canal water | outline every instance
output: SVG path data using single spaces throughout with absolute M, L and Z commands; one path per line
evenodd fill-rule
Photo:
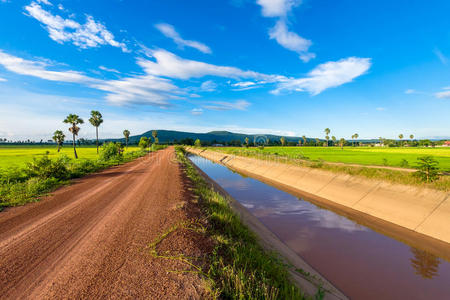
M 353 299 L 450 299 L 450 262 L 427 252 L 410 246 L 355 222 L 330 210 L 318 207 L 306 199 L 300 198 L 252 178 L 246 177 L 234 172 L 222 165 L 214 163 L 200 156 L 192 155 L 190 160 L 244 206 L 287 245 L 345 294 Z

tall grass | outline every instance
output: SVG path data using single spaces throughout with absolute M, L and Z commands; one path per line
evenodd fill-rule
M 267 252 L 259 245 L 257 238 L 240 220 L 238 216 L 233 212 L 225 198 L 211 188 L 186 157 L 183 148 L 177 147 L 177 156 L 180 162 L 184 165 L 186 174 L 195 186 L 194 192 L 200 197 L 203 210 L 207 216 L 209 226 L 207 230 L 215 242 L 215 247 L 211 256 L 208 277 L 212 280 L 211 287 L 217 297 L 221 299 L 306 299 L 306 297 L 296 286 L 291 283 L 286 267 L 276 254 Z

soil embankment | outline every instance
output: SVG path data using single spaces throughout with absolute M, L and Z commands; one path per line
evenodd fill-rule
M 227 166 L 237 171 L 267 180 L 274 183 L 279 184 L 324 202 L 364 214 L 402 227 L 415 232 L 450 244 L 450 195 L 444 192 L 428 189 L 396 184 L 392 184 L 382 181 L 366 179 L 345 174 L 338 174 L 322 170 L 245 157 L 235 156 L 203 149 L 189 148 L 188 151 Z
M 0 214 L 0 294 L 2 299 L 70 298 L 75 299 L 109 298 L 130 299 L 198 299 L 207 296 L 202 280 L 195 272 L 189 273 L 171 272 L 190 268 L 180 261 L 154 258 L 149 254 L 148 245 L 175 224 L 195 220 L 200 214 L 198 207 L 190 202 L 193 197 L 189 193 L 188 183 L 179 164 L 174 161 L 174 148 L 168 148 L 122 166 L 117 167 L 77 180 L 70 186 L 61 188 L 39 202 L 20 207 L 8 209 Z M 157 250 L 166 253 L 183 253 L 188 256 L 200 257 L 208 254 L 212 249 L 207 237 L 190 232 L 178 232 L 167 237 Z

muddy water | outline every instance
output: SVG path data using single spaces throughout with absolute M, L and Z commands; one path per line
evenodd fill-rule
M 191 159 L 196 165 L 221 186 L 234 198 L 244 206 L 287 245 L 325 277 L 352 299 L 450 299 L 450 263 L 425 251 L 415 248 L 370 229 L 332 211 L 321 208 L 309 202 L 254 179 L 241 176 L 225 167 L 198 156 L 192 155 Z

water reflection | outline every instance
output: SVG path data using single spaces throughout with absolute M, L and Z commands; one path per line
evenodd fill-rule
M 427 279 L 431 279 L 438 275 L 438 270 L 440 262 L 439 258 L 425 251 L 414 248 L 411 248 L 411 251 L 414 257 L 410 259 L 412 267 L 415 269 L 415 273 L 420 276 Z

